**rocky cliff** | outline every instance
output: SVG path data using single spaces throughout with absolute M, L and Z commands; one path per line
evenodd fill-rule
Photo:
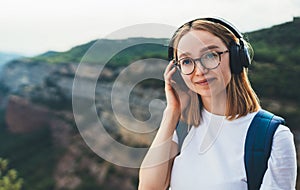
M 2 105 L 5 115 L 5 121 L 7 129 L 13 133 L 29 133 L 44 128 L 49 128 L 51 133 L 53 144 L 60 149 L 64 150 L 59 157 L 54 171 L 53 178 L 55 181 L 55 189 L 75 189 L 83 185 L 85 181 L 82 176 L 77 174 L 87 171 L 92 178 L 94 178 L 99 187 L 110 187 L 114 189 L 121 187 L 124 189 L 136 189 L 138 169 L 128 169 L 114 165 L 101 159 L 89 149 L 78 132 L 77 126 L 75 122 L 72 107 L 72 95 L 78 100 L 86 102 L 93 98 L 89 93 L 84 92 L 80 94 L 72 94 L 72 89 L 75 75 L 78 65 L 72 63 L 56 64 L 52 65 L 41 62 L 27 62 L 23 60 L 11 62 L 3 67 L 2 73 L 0 79 Z M 83 89 L 88 89 L 95 85 L 95 97 L 94 101 L 98 117 L 101 122 L 112 138 L 127 145 L 140 147 L 149 145 L 153 138 L 155 131 L 159 123 L 164 105 L 162 102 L 164 98 L 161 79 L 152 79 L 144 74 L 146 71 L 152 73 L 152 78 L 161 78 L 164 65 L 161 62 L 148 67 L 135 65 L 131 68 L 106 68 L 102 69 L 100 76 L 97 70 L 98 66 L 88 65 L 81 67 L 81 71 L 76 75 L 80 80 L 84 87 Z M 140 127 L 136 120 L 142 122 L 151 119 L 157 121 L 150 126 L 145 126 L 155 130 L 147 134 L 137 134 L 127 129 L 126 125 L 136 129 Z M 117 80 L 121 72 L 125 72 L 125 76 L 142 75 L 144 79 L 139 79 L 133 83 L 128 79 L 131 77 L 121 77 Z M 116 116 L 113 109 L 122 110 L 125 104 L 128 105 L 130 113 L 125 112 L 121 112 Z M 155 84 L 153 89 L 149 83 Z M 118 121 L 122 117 L 122 124 Z M 97 82 L 94 85 L 95 77 Z M 114 97 L 114 103 L 111 102 Z

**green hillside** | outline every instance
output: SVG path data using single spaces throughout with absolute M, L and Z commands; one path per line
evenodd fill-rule
M 300 49 L 299 42 L 300 44 L 300 37 L 299 33 L 300 23 L 300 17 L 294 18 L 294 20 L 290 22 L 275 26 L 270 28 L 257 31 L 253 32 L 247 34 L 255 50 L 255 58 L 257 61 L 270 62 L 281 64 L 287 64 L 284 62 L 289 62 L 289 64 L 294 64 L 299 61 Z
M 278 108 L 275 111 L 284 116 L 289 118 L 288 123 L 295 128 L 300 121 L 298 118 L 300 112 L 299 108 L 300 104 L 300 84 L 299 86 L 300 78 L 300 36 L 299 32 L 300 24 L 300 18 L 294 18 L 294 20 L 290 22 L 246 34 L 248 36 L 249 40 L 252 45 L 255 52 L 253 65 L 250 70 L 250 76 L 254 89 L 262 99 L 267 101 L 262 101 L 263 105 L 264 105 L 276 102 Z
M 75 63 L 79 63 L 83 59 L 91 63 L 105 64 L 107 59 L 115 66 L 126 65 L 133 61 L 145 58 L 166 58 L 167 52 L 167 47 L 163 46 L 169 41 L 167 39 L 145 38 L 130 38 L 126 39 L 116 40 L 104 39 L 96 40 L 73 48 L 68 51 L 64 52 L 55 52 L 51 51 L 41 55 L 31 58 L 32 61 L 41 61 L 51 63 L 66 63 L 70 62 Z M 92 47 L 93 51 L 89 52 L 88 50 Z M 119 52 L 114 56 L 113 52 Z M 90 54 L 86 55 L 87 51 Z M 105 56 L 112 56 L 112 60 L 110 57 Z M 121 50 L 120 52 L 117 50 Z

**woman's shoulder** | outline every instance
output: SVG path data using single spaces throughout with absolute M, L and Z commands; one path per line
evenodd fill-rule
M 280 124 L 275 132 L 274 137 L 274 141 L 277 140 L 281 140 L 281 141 L 285 139 L 286 142 L 287 140 L 292 139 L 293 141 L 294 137 L 294 136 L 292 132 L 287 126 Z
M 279 125 L 273 137 L 272 149 L 272 153 L 271 156 L 277 157 L 281 157 L 284 155 L 287 157 L 294 157 L 295 151 L 296 153 L 295 149 L 294 136 L 291 130 L 286 126 L 281 124 L 282 125 Z

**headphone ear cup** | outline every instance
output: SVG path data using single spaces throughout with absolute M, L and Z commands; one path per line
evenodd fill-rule
M 237 43 L 233 42 L 231 42 L 230 45 L 230 68 L 232 73 L 235 74 L 240 74 L 242 72 L 243 68 L 242 63 L 240 59 L 240 47 Z
M 240 41 L 240 45 L 233 41 L 230 45 L 230 64 L 231 72 L 234 74 L 239 74 L 243 71 L 243 67 L 247 67 L 246 68 L 250 65 L 250 56 L 247 48 L 245 48 L 244 44 L 241 39 Z
M 248 68 L 251 63 L 250 55 L 247 47 L 245 47 L 243 40 L 240 40 L 240 61 L 242 66 Z

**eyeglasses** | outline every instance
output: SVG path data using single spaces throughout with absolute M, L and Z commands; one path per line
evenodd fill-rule
M 222 52 L 211 51 L 204 54 L 199 58 L 193 59 L 189 57 L 186 57 L 182 58 L 175 62 L 175 65 L 178 67 L 182 74 L 189 75 L 193 73 L 195 69 L 196 63 L 198 60 L 203 67 L 203 68 L 209 71 L 210 70 L 217 68 L 220 64 L 221 60 L 221 55 L 230 51 L 226 50 Z

